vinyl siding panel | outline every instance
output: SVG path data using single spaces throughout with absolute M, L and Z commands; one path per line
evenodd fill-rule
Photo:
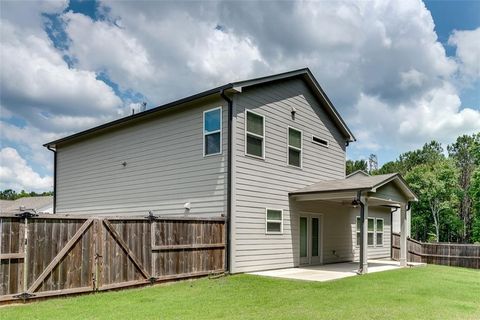
M 390 209 L 382 207 L 368 207 L 368 217 L 379 218 L 385 219 L 384 220 L 383 245 L 381 246 L 373 245 L 375 246 L 368 246 L 368 259 L 381 258 L 389 258 L 391 254 L 390 252 L 391 248 L 391 222 Z M 360 212 L 356 210 L 358 212 L 352 211 L 351 215 L 352 235 L 352 245 L 355 249 L 354 253 L 354 259 L 359 261 L 360 248 L 356 244 L 356 217 L 360 216 Z
M 321 217 L 321 222 L 323 225 L 320 237 L 321 241 L 320 250 L 322 251 L 323 263 L 332 263 L 348 261 L 352 261 L 354 257 L 354 248 L 352 245 L 351 207 L 319 201 L 298 201 L 293 206 L 296 213 L 295 223 L 292 231 L 295 239 L 299 239 L 299 222 L 300 216 L 310 215 L 313 217 Z M 296 240 L 296 246 L 294 249 L 295 255 L 299 257 L 299 244 Z M 295 261 L 295 266 L 300 265 L 297 257 Z
M 295 228 L 297 218 L 287 193 L 322 180 L 340 179 L 345 177 L 345 142 L 343 137 L 305 83 L 301 80 L 294 79 L 250 88 L 245 88 L 243 92 L 234 96 L 234 114 L 235 136 L 234 141 L 235 211 L 232 226 L 232 272 L 244 272 L 296 266 L 296 248 L 299 240 L 291 233 Z M 245 109 L 265 116 L 265 159 L 258 159 L 245 155 Z M 287 166 L 287 134 L 288 126 L 302 130 L 303 155 L 302 168 Z M 276 209 L 283 209 L 283 234 L 279 235 L 266 234 L 265 207 Z M 330 142 L 328 148 L 312 143 L 312 134 Z M 292 106 L 296 109 L 295 121 L 291 116 Z
M 57 151 L 57 213 L 120 215 L 147 215 L 150 210 L 159 215 L 185 215 L 184 203 L 191 202 L 190 216 L 219 216 L 226 212 L 227 154 L 227 108 L 223 100 L 215 99 L 166 111 L 147 120 L 129 125 L 68 145 L 59 147 Z M 222 105 L 222 155 L 203 157 L 203 111 L 214 108 Z M 123 162 L 127 163 L 124 168 Z

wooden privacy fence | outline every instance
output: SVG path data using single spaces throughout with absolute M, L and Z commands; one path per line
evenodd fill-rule
M 431 264 L 445 265 L 452 266 L 480 269 L 480 245 L 472 244 L 440 243 L 423 243 L 409 238 L 407 241 L 408 254 L 407 261 L 412 262 L 421 262 Z M 393 233 L 392 250 L 392 259 L 398 260 L 400 255 L 400 235 L 396 233 Z
M 0 302 L 95 291 L 99 291 L 176 279 L 219 273 L 224 272 L 225 250 L 225 222 L 223 218 L 144 217 L 88 217 L 60 215 L 31 215 L 27 213 L 19 216 L 12 214 L 0 214 Z

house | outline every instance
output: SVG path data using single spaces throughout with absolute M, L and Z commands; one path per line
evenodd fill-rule
M 53 196 L 34 196 L 32 197 L 25 197 L 19 198 L 15 200 L 0 200 L 0 213 L 19 213 L 23 211 L 34 211 L 37 213 L 53 213 Z
M 233 273 L 263 270 L 304 265 L 360 260 L 359 272 L 367 272 L 367 258 L 389 257 L 392 208 L 399 208 L 402 232 L 407 228 L 406 212 L 410 202 L 417 200 L 399 174 L 345 179 L 346 148 L 355 138 L 308 68 L 275 75 L 231 83 L 139 113 L 45 144 L 54 153 L 55 165 L 54 188 L 55 192 L 54 205 L 56 213 L 107 215 L 145 215 L 150 211 L 160 215 L 225 216 L 227 221 L 227 242 L 226 269 Z M 406 264 L 406 232 L 401 233 L 401 265 Z
M 400 226 L 401 228 L 399 206 L 393 206 L 391 213 L 392 214 L 391 219 L 391 228 L 393 233 L 400 233 L 401 231 Z M 362 170 L 358 170 L 346 176 L 347 179 L 361 177 L 370 176 L 368 173 Z M 407 222 L 406 229 L 407 237 L 411 237 L 411 213 L 409 209 L 407 212 L 407 217 L 406 215 Z

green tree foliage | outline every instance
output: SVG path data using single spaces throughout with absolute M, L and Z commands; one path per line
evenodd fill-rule
M 477 166 L 477 161 L 478 161 L 476 153 L 478 150 L 480 135 L 464 135 L 457 138 L 456 142 L 447 147 L 450 158 L 454 160 L 457 168 L 459 172 L 458 179 L 457 198 L 458 196 L 458 213 L 463 222 L 462 242 L 468 242 L 472 232 L 472 226 L 474 217 L 472 208 L 473 200 L 470 191 L 472 176 Z
M 436 141 L 431 141 L 419 149 L 403 153 L 394 161 L 387 162 L 380 168 L 370 174 L 400 173 L 404 176 L 409 184 L 419 197 L 419 202 L 412 203 L 412 237 L 423 241 L 480 242 L 480 132 L 472 135 L 464 135 L 457 138 L 455 142 L 447 146 L 448 156 L 446 156 L 441 144 Z M 453 176 L 456 181 L 452 180 Z
M 356 171 L 360 170 L 367 171 L 367 164 L 366 160 L 354 160 L 356 161 L 351 160 L 347 160 L 346 163 L 346 174 L 348 175 Z
M 33 192 L 27 192 L 24 190 L 20 190 L 22 191 L 18 193 L 14 190 L 10 189 L 5 189 L 7 190 L 0 191 L 0 200 L 15 200 L 19 198 L 25 197 L 42 196 L 52 196 L 53 192 L 52 191 L 40 193 Z
M 434 232 L 436 241 L 449 241 L 448 236 L 440 233 L 441 229 L 446 225 L 458 225 L 458 221 L 452 213 L 453 202 L 455 201 L 455 194 L 451 191 L 456 187 L 457 181 L 457 176 L 455 168 L 451 160 L 442 159 L 430 164 L 420 164 L 414 167 L 406 174 L 405 178 L 409 185 L 418 196 L 419 202 L 413 204 L 412 215 L 417 224 L 412 226 L 412 230 L 416 237 L 422 240 L 428 240 L 430 232 Z

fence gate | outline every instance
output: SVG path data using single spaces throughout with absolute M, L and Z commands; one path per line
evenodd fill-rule
M 224 271 L 225 246 L 224 219 L 137 217 L 104 218 L 58 215 L 31 215 L 26 213 L 18 216 L 11 214 L 0 214 L 0 302 L 5 301 L 105 290 L 166 280 L 204 275 Z

